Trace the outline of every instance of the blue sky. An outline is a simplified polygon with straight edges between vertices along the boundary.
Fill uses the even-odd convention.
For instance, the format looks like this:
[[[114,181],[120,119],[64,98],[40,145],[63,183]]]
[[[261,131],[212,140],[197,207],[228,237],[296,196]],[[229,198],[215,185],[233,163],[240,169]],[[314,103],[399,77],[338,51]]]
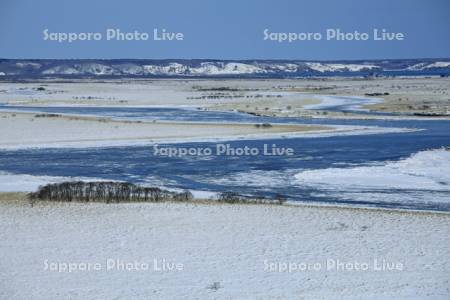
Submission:
[[[300,1],[290,0],[227,0],[176,0],[152,1],[138,0],[116,1],[96,0],[58,1],[40,0],[0,0],[0,58],[206,58],[229,59],[299,59],[312,60],[450,57],[450,0],[379,0],[375,1],[333,0]],[[184,32],[185,41],[175,42],[136,41],[99,41],[64,43],[44,41],[42,31],[47,28],[52,32],[103,32],[107,28],[119,28],[124,31],[136,30],[150,32],[155,28],[164,28],[169,31]],[[263,30],[267,28],[274,32],[322,32],[328,28],[340,28],[347,31],[371,32],[373,28],[384,28],[390,31],[405,33],[405,41],[307,41],[288,43],[263,41]]]

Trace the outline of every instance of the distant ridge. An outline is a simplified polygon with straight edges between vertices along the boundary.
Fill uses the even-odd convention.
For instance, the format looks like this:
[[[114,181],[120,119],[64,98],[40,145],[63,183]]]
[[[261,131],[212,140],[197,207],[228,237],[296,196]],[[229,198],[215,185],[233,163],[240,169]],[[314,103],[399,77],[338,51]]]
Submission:
[[[154,60],[149,59],[19,59],[0,59],[0,78],[13,77],[91,77],[95,76],[104,77],[234,77],[287,77],[310,76],[367,76],[418,75],[439,75],[446,76],[450,75],[450,59],[406,59],[384,60],[358,60],[320,61],[282,60],[249,60],[177,59]]]

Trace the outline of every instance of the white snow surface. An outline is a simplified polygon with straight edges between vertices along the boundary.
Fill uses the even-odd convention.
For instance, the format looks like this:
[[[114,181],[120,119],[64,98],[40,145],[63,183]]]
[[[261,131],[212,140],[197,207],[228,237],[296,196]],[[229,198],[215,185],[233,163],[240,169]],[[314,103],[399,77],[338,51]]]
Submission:
[[[410,70],[417,71],[435,68],[445,68],[450,67],[450,62],[436,61],[437,62],[427,63],[419,63],[408,67],[407,70]]]
[[[0,172],[0,192],[29,192],[36,191],[39,186],[45,185],[51,183],[57,183],[67,181],[76,181],[80,180],[85,181],[101,181],[101,179],[95,178],[82,177],[54,176],[39,176],[24,174],[13,174],[5,172]]]
[[[132,139],[119,139],[115,140],[111,139],[101,140],[59,141],[49,141],[44,143],[24,142],[5,145],[0,144],[0,149],[16,150],[20,149],[43,148],[91,148],[106,147],[129,146],[151,146],[155,144],[160,144],[164,143],[171,144],[175,144],[193,142],[218,142],[244,140],[284,139],[297,138],[320,138],[336,136],[370,135],[375,134],[404,133],[418,131],[422,129],[370,126],[336,125],[332,125],[334,129],[308,132],[298,132],[254,134],[226,135],[215,137],[210,136],[200,137],[164,138]]]
[[[355,96],[344,96],[346,97],[341,96],[323,95],[314,95],[313,98],[321,99],[320,103],[314,104],[308,104],[303,106],[304,109],[321,110],[319,109],[326,110],[335,107],[339,106],[347,110],[358,111],[368,111],[368,109],[363,108],[364,105],[375,104],[383,102],[383,99],[379,98],[370,98]]]
[[[373,189],[414,189],[435,190],[450,191],[450,151],[439,149],[440,150],[422,151],[417,153],[403,160],[384,163],[377,165],[361,166],[346,168],[332,168],[303,171],[295,175],[296,179],[302,184],[315,185],[330,185],[337,188],[344,189],[366,188]]]
[[[307,66],[311,69],[320,72],[338,72],[336,71],[343,72],[343,71],[358,72],[364,70],[368,70],[380,68],[376,66],[368,64],[347,64],[325,63],[306,63]]]
[[[450,251],[449,216],[444,214],[405,213],[319,207],[262,205],[236,205],[169,203],[122,204],[37,202],[32,208],[26,201],[1,200],[0,205],[0,260],[2,268],[0,275],[0,299],[285,299],[364,299],[449,299],[448,276]],[[368,265],[368,270],[334,269],[326,261]],[[375,265],[381,266],[384,261],[402,265],[402,270],[376,270]],[[292,269],[301,266],[318,264],[321,269]],[[168,270],[170,264],[182,265],[178,270]],[[87,269],[88,265],[99,265],[98,269]],[[287,264],[292,265],[291,271],[282,268]],[[67,265],[72,264],[70,273]]]
[[[448,204],[450,200],[450,151],[440,149],[418,152],[405,159],[364,166],[346,167],[337,167],[322,169],[308,170],[297,173],[295,177],[297,184],[317,188],[328,191],[333,191],[335,197],[365,201],[400,201],[405,203],[424,202],[432,203],[443,202]]]
[[[450,66],[450,62],[445,62],[437,61],[439,62],[435,62],[427,66],[426,68],[443,68],[448,67]]]
[[[77,64],[73,66],[63,65],[59,65],[50,68],[43,71],[42,74],[49,75],[59,74],[68,75],[86,74],[99,75],[115,75],[119,74],[119,71],[110,66],[104,64],[96,63],[83,63],[81,64]]]

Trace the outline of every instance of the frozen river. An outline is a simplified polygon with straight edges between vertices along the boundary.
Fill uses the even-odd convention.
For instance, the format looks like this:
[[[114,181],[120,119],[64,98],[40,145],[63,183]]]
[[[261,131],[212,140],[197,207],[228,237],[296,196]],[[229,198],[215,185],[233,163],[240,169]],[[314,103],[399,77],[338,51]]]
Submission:
[[[72,148],[11,150],[0,150],[0,172],[46,176],[84,177],[131,181],[135,183],[212,192],[233,191],[248,195],[271,197],[281,194],[292,200],[371,206],[441,210],[450,211],[450,179],[443,174],[450,174],[450,152],[442,150],[425,151],[450,146],[450,121],[389,120],[340,120],[260,117],[240,113],[203,111],[194,109],[165,108],[53,107],[10,107],[4,106],[0,109],[8,109],[83,115],[92,115],[135,120],[164,120],[218,122],[261,122],[355,125],[424,129],[412,132],[365,135],[257,140],[244,140],[224,142],[232,148],[253,147],[262,153],[265,145],[292,148],[293,156],[235,156],[217,155],[170,157],[155,154],[152,146],[136,146],[76,149]],[[202,142],[167,145],[158,145],[162,147],[189,148],[217,148],[217,143]]]

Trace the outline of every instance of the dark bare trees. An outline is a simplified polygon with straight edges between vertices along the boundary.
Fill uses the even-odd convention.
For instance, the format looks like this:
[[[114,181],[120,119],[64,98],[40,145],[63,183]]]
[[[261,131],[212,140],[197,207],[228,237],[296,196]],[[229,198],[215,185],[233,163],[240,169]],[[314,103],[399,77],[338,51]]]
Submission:
[[[193,199],[192,194],[188,191],[178,192],[173,192],[154,187],[144,187],[126,182],[114,182],[110,181],[88,182],[77,181],[75,182],[65,182],[45,185],[40,187],[37,192],[30,193],[30,200],[40,200],[63,201],[69,202],[73,201],[84,202],[104,202],[108,203],[129,202],[138,202],[142,201],[149,202],[157,202],[170,200],[179,201],[188,201]]]
[[[74,181],[72,182],[66,182],[43,185],[35,192],[28,195],[32,202],[38,200],[62,201],[67,202],[102,202],[109,203],[132,202],[158,202],[169,201],[188,202],[195,199],[190,191],[175,192],[161,189],[157,187],[145,187],[126,182],[101,181],[93,182]],[[218,195],[217,200],[218,202],[234,204],[284,204],[287,200],[285,196],[278,194],[272,199],[261,196],[255,197],[250,197],[241,195],[235,192],[223,192]]]

